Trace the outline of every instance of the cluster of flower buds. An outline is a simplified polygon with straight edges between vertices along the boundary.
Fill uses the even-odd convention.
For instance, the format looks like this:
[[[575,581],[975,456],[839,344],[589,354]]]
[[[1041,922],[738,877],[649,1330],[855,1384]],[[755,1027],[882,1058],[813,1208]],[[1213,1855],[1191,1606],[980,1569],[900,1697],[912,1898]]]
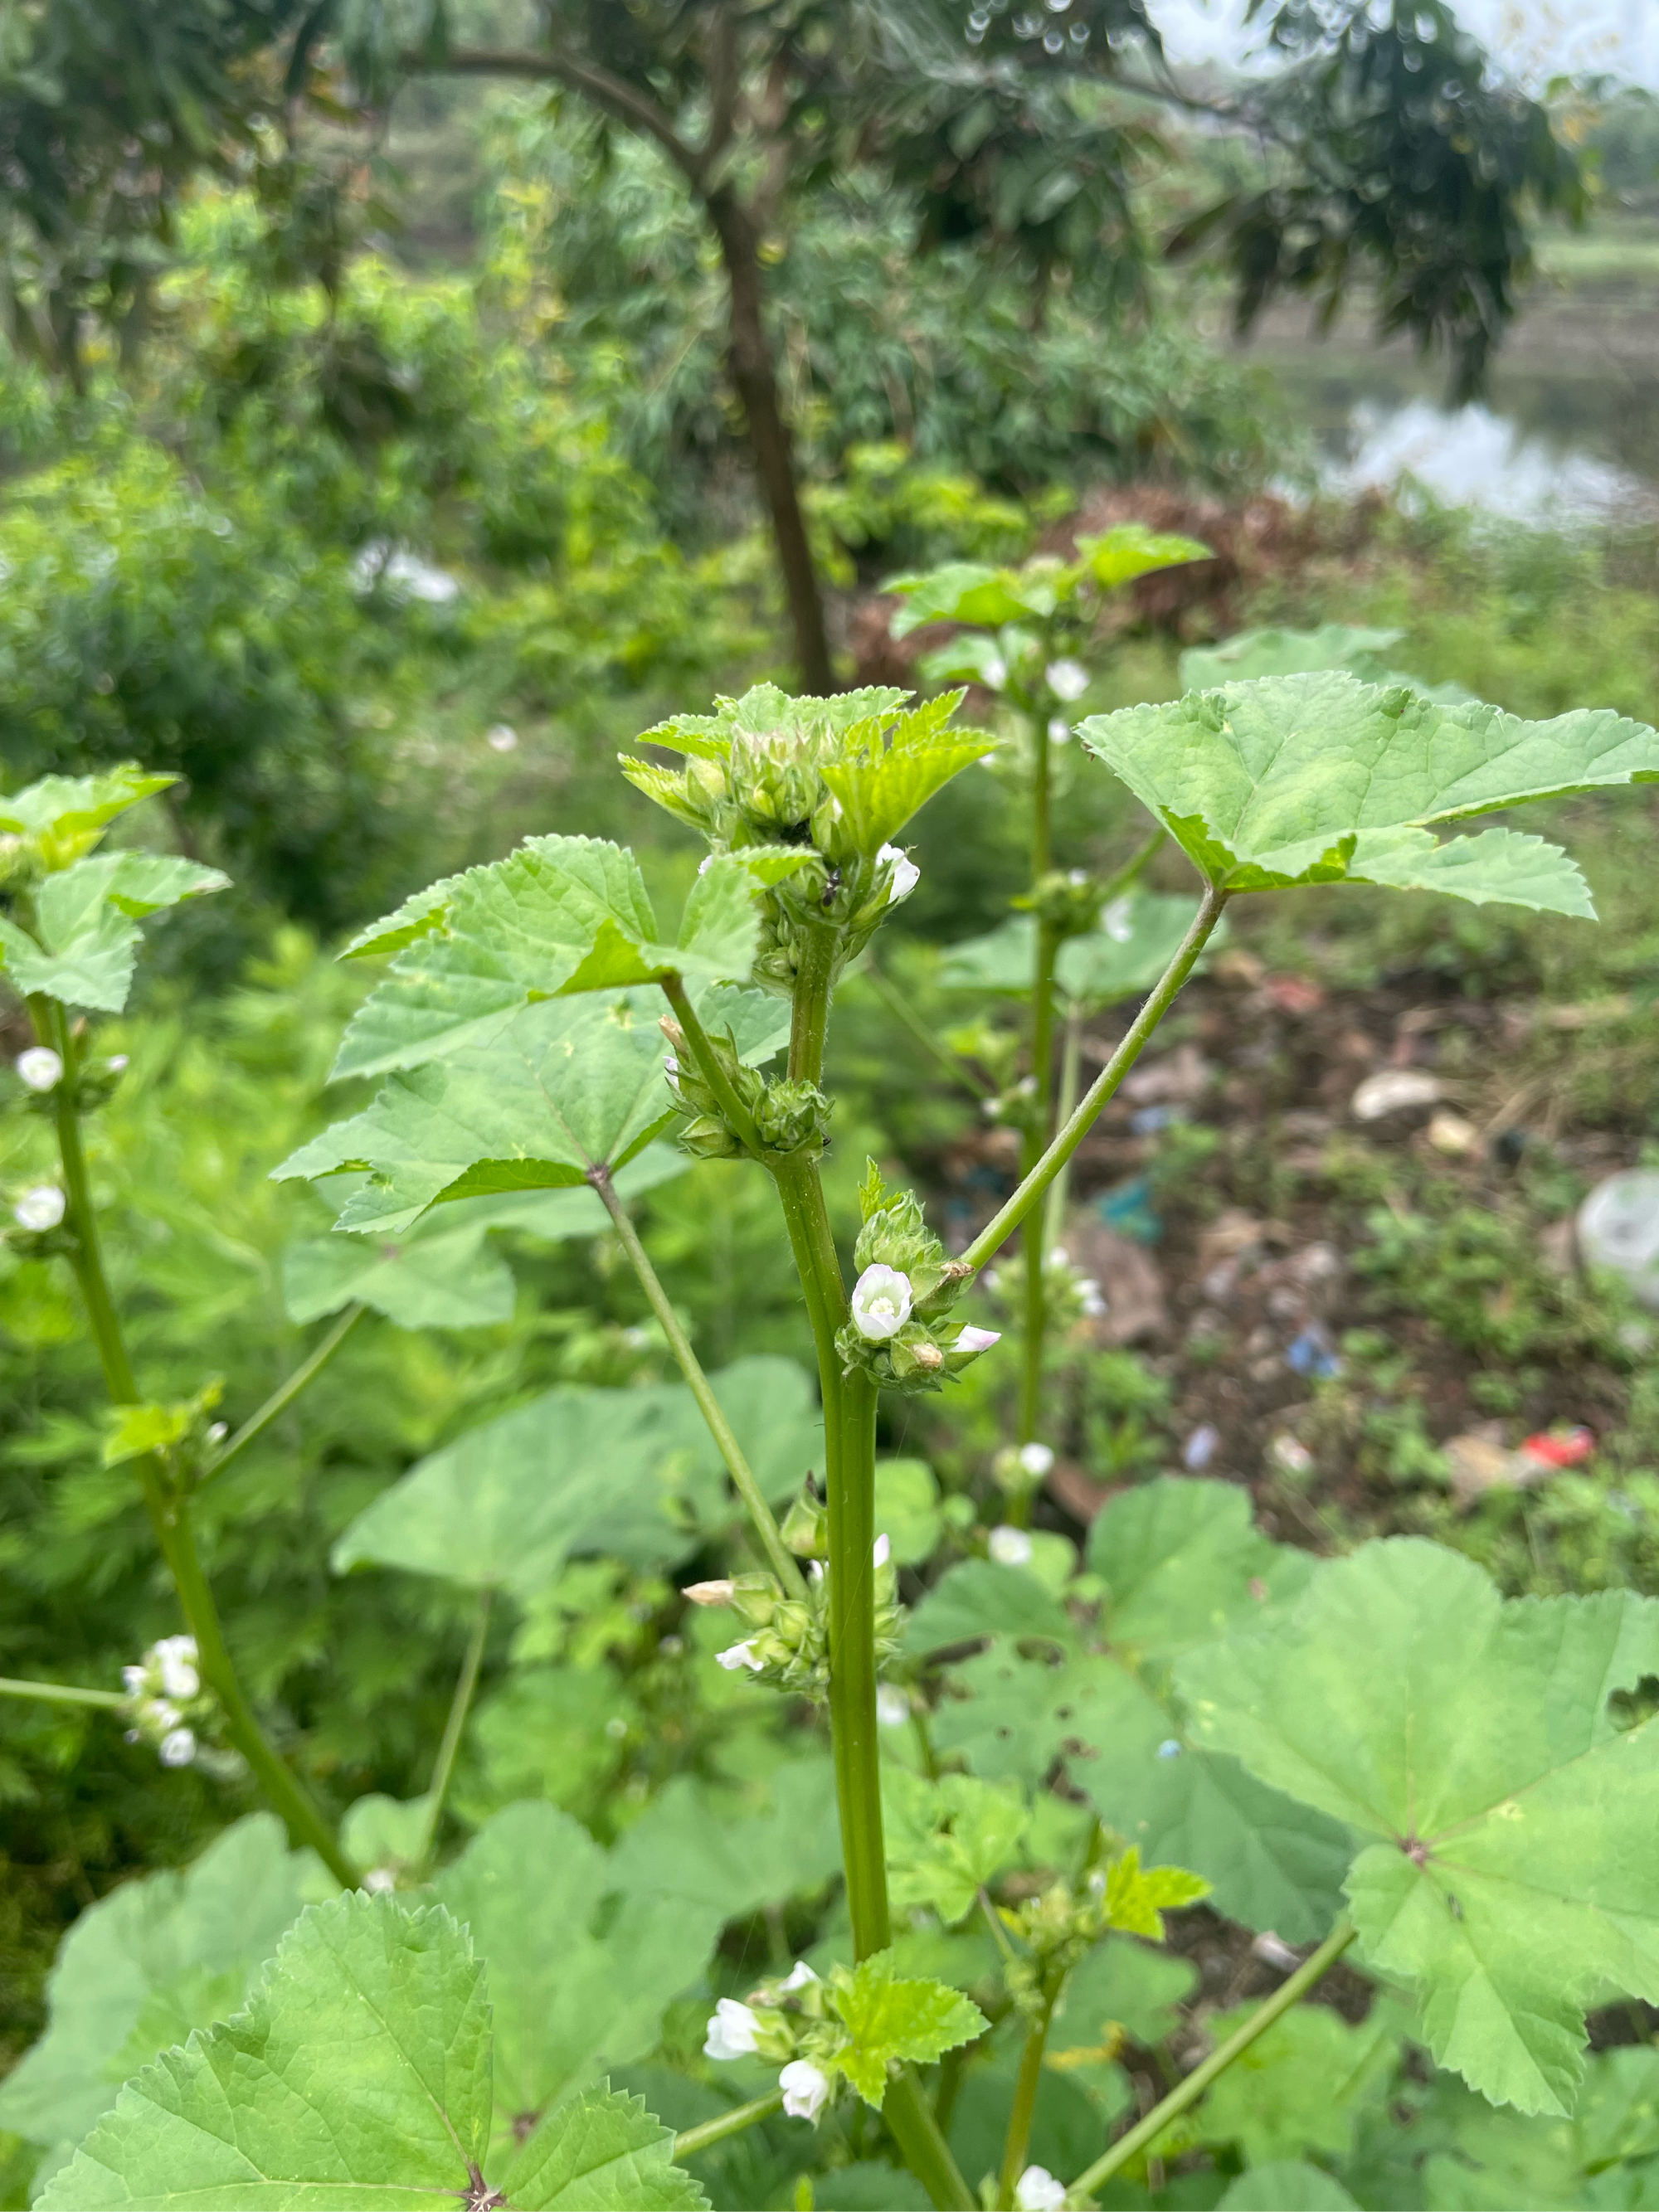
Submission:
[[[755,1122],[764,1149],[781,1156],[823,1149],[831,1105],[816,1085],[799,1079],[769,1078],[743,1064],[731,1038],[710,1033],[709,1042],[723,1075]],[[670,1092],[685,1123],[679,1133],[684,1146],[699,1158],[741,1157],[744,1146],[726,1119],[716,1095],[691,1056],[682,1029],[670,1016],[659,1024],[672,1049],[664,1061]]]
[[[835,930],[831,978],[860,951],[891,907],[915,888],[919,870],[878,825],[901,823],[920,801],[913,793],[901,811],[872,796],[891,755],[932,747],[949,765],[920,795],[992,746],[988,737],[945,728],[963,695],[958,690],[907,712],[908,692],[880,686],[823,698],[794,698],[763,684],[738,700],[720,699],[714,715],[679,717],[645,732],[642,739],[683,753],[685,767],[673,771],[656,763],[623,757],[623,772],[653,799],[706,836],[714,854],[778,844],[811,848],[812,860],[760,897],[761,932],[753,972],[756,981],[785,994],[792,991],[810,931]]]
[[[1068,871],[1054,870],[1043,874],[1031,890],[1013,901],[1016,907],[1035,912],[1041,921],[1060,939],[1086,934],[1097,928],[1102,912],[1103,885],[1085,870],[1076,868]]]
[[[1097,1279],[1072,1262],[1066,1247],[1055,1245],[1046,1253],[1043,1267],[1044,1310],[1051,1326],[1060,1329],[1080,1319],[1096,1320],[1103,1316],[1109,1309]],[[1012,1273],[1000,1267],[987,1271],[983,1285],[992,1296],[1005,1304],[1018,1304],[1024,1297],[1024,1269]]]
[[[184,1634],[161,1638],[146,1650],[140,1663],[122,1669],[126,1697],[127,1741],[149,1743],[155,1747],[163,1765],[176,1768],[198,1762],[206,1746],[206,1738],[219,1717],[216,1701],[202,1680],[195,1638]]]
[[[720,1665],[732,1672],[747,1671],[762,1682],[790,1692],[823,1698],[829,1690],[829,1583],[824,1510],[807,1492],[787,1517],[782,1534],[790,1548],[809,1563],[805,1597],[789,1597],[770,1573],[757,1572],[692,1584],[682,1592],[693,1603],[732,1609],[750,1632],[716,1655]],[[877,1666],[886,1663],[898,1650],[904,1616],[887,1535],[880,1534],[873,1544],[873,1638]]]
[[[883,1387],[915,1391],[937,1389],[1000,1340],[998,1333],[951,1321],[951,1310],[975,1272],[966,1262],[952,1261],[928,1227],[913,1194],[889,1192],[875,1163],[870,1160],[860,1191],[863,1225],[854,1249],[858,1276],[850,1303],[850,1316],[836,1340],[847,1373],[861,1368]]]
[[[1037,1084],[1034,1076],[1027,1073],[1014,1081],[996,1095],[984,1100],[982,1109],[986,1120],[1000,1127],[1012,1127],[1024,1136],[1041,1127]]]
[[[1009,1446],[995,1454],[990,1471],[997,1486],[1012,1500],[1028,1499],[1052,1471],[1055,1456],[1051,1446],[1034,1440],[1019,1446]]]
[[[50,1046],[36,1045],[20,1053],[13,1064],[13,1072],[28,1095],[27,1103],[33,1111],[51,1117],[58,1111],[58,1094],[64,1079],[64,1063],[59,1054]],[[85,1115],[104,1103],[112,1093],[129,1064],[125,1054],[78,1063],[74,1079],[72,1103],[76,1114]]]
[[[786,1976],[760,1984],[746,2002],[721,1998],[708,2021],[703,2054],[713,2060],[726,2062],[752,2057],[770,2063],[781,2061],[778,2077],[786,2116],[817,2122],[833,2095],[835,2082],[834,2054],[848,2041],[845,2028],[830,2010],[827,1986],[804,1960]]]

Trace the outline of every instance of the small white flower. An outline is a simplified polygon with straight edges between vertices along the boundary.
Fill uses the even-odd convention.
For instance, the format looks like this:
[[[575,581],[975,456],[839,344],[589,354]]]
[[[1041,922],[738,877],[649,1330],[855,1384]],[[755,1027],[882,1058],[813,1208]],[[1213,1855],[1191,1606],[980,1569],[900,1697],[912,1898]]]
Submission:
[[[791,1991],[817,1983],[819,1978],[807,1962],[802,1960],[798,1962],[779,1985],[781,1991]]]
[[[910,1717],[910,1706],[908,1698],[902,1689],[891,1685],[884,1684],[878,1687],[876,1701],[878,1724],[886,1727],[896,1727],[905,1724]]]
[[[159,1745],[159,1755],[162,1765],[172,1769],[188,1765],[196,1756],[197,1741],[193,1731],[185,1727],[179,1727],[167,1731]]]
[[[1057,1245],[1051,1249],[1048,1255],[1049,1262],[1062,1268],[1069,1265],[1069,1255],[1066,1247]]]
[[[959,1353],[981,1353],[992,1348],[1000,1340],[1001,1333],[967,1324],[961,1330],[952,1350]]]
[[[1079,1277],[1077,1280],[1077,1291],[1083,1314],[1091,1320],[1103,1318],[1108,1311],[1108,1304],[1097,1281],[1090,1277]]]
[[[808,1572],[811,1582],[815,1586],[822,1586],[826,1582],[826,1568],[824,1561],[813,1559],[809,1562]]]
[[[1064,744],[1069,742],[1072,735],[1071,726],[1063,717],[1057,716],[1050,719],[1048,726],[1048,735],[1051,742],[1056,744]]]
[[[1087,669],[1075,659],[1063,658],[1049,665],[1046,672],[1048,687],[1059,699],[1069,703],[1079,698],[1088,688],[1091,678]]]
[[[797,2058],[783,2067],[779,2075],[779,2083],[784,2092],[783,2108],[785,2115],[815,2122],[829,2097],[830,2081],[823,2072],[808,2061]]]
[[[887,1565],[890,1558],[890,1541],[887,1532],[882,1532],[877,1535],[872,1547],[872,1559],[874,1565],[878,1568]]]
[[[1166,1739],[1158,1745],[1156,1755],[1162,1759],[1170,1759],[1181,1756],[1182,1747],[1179,1741],[1174,1739]]]
[[[886,844],[880,848],[877,856],[878,863],[890,865],[893,871],[888,901],[889,904],[897,903],[908,895],[920,879],[920,868],[902,849],[892,844]]]
[[[992,1528],[988,1540],[988,1551],[992,1560],[1001,1565],[1023,1567],[1029,1565],[1033,1554],[1032,1540],[1028,1532],[1006,1524]]]
[[[137,1696],[143,1688],[147,1679],[143,1666],[129,1664],[122,1668],[123,1684],[129,1693]]]
[[[186,1635],[161,1640],[154,1648],[153,1655],[161,1687],[169,1698],[185,1701],[195,1697],[201,1689],[195,1639]]]
[[[486,734],[486,742],[494,751],[504,754],[516,750],[520,742],[516,730],[502,722],[491,726]]]
[[[64,1218],[66,1209],[65,1194],[56,1185],[42,1184],[24,1191],[13,1205],[14,1219],[25,1230],[38,1232],[48,1231],[58,1225]]]
[[[1016,2190],[1015,2201],[1019,2212],[1060,2212],[1066,2201],[1066,2187],[1043,2166],[1032,2165],[1026,2167],[1020,2177]]]
[[[1041,1443],[1032,1442],[1019,1447],[1018,1456],[1020,1466],[1026,1474],[1039,1480],[1044,1478],[1052,1471],[1055,1455],[1051,1448]]]
[[[1115,943],[1127,943],[1133,936],[1133,894],[1126,894],[1107,904],[1102,912],[1100,924],[1103,933]]]
[[[851,1299],[851,1316],[859,1334],[869,1341],[883,1341],[894,1336],[909,1318],[912,1303],[911,1285],[908,1276],[899,1270],[879,1264],[866,1267],[857,1280]]]
[[[228,1425],[222,1420],[210,1424],[206,1432],[208,1441],[216,1445],[224,1441],[228,1434]]]
[[[125,1072],[129,1064],[129,1056],[124,1054],[109,1056],[106,1063],[109,1073],[118,1074]]]
[[[752,2054],[757,2047],[760,2024],[752,2009],[738,2001],[723,1997],[708,2021],[703,2054],[712,2059],[727,2061]]]
[[[756,1654],[750,1643],[744,1641],[715,1654],[717,1663],[725,1670],[735,1672],[742,1668],[760,1671],[764,1663]]]
[[[364,1875],[362,1886],[364,1890],[372,1894],[382,1894],[394,1891],[396,1885],[396,1875],[394,1870],[386,1867],[377,1867],[368,1871]]]
[[[164,1698],[151,1698],[142,1706],[140,1717],[156,1732],[164,1733],[179,1727],[184,1717],[174,1705]]]
[[[1006,684],[1008,672],[1006,660],[999,653],[988,654],[980,666],[980,681],[988,688],[999,690]]]
[[[47,1047],[36,1046],[20,1054],[15,1063],[15,1072],[25,1085],[33,1091],[44,1093],[55,1088],[63,1077],[64,1064],[58,1053]]]

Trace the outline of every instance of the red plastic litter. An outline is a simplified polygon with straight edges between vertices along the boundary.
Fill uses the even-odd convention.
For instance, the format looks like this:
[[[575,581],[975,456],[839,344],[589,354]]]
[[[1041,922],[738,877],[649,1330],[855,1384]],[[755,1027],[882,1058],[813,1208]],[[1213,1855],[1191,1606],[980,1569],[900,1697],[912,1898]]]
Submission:
[[[1526,1438],[1522,1449],[1527,1455],[1556,1468],[1569,1468],[1580,1464],[1590,1455],[1595,1447],[1595,1438],[1590,1430],[1580,1425],[1569,1430],[1535,1434]]]

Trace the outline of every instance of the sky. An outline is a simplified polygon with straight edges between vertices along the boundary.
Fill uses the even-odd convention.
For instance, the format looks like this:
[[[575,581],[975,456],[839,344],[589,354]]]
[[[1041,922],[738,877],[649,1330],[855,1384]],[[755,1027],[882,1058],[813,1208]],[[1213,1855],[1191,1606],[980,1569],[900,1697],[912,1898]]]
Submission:
[[[1534,88],[1557,72],[1595,71],[1618,76],[1659,91],[1659,0],[1455,0],[1456,13],[1466,26],[1514,76]],[[1155,15],[1170,51],[1177,60],[1237,59],[1245,50],[1244,0],[1161,0]]]

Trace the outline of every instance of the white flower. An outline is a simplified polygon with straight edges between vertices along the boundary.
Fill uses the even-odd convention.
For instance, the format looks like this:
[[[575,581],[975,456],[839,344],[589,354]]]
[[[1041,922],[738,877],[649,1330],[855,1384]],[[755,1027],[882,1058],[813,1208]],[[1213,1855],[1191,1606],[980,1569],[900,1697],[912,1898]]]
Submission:
[[[153,1648],[152,1655],[162,1689],[169,1698],[186,1701],[199,1693],[200,1683],[196,1642],[193,1637],[183,1635],[161,1640]]]
[[[999,690],[1006,684],[1008,672],[1006,660],[1000,655],[994,653],[987,655],[981,663],[979,671],[980,681],[988,688]]]
[[[1069,703],[1080,698],[1088,687],[1091,679],[1087,669],[1075,659],[1063,658],[1049,665],[1046,672],[1047,681],[1049,688],[1058,698]]]
[[[1000,1340],[1000,1332],[969,1325],[961,1329],[953,1349],[956,1352],[976,1354],[989,1350]]]
[[[396,1875],[394,1870],[386,1867],[378,1867],[369,1870],[365,1874],[362,1886],[365,1891],[372,1894],[382,1894],[394,1891],[396,1885]]]
[[[872,1564],[878,1568],[886,1565],[890,1559],[890,1541],[887,1532],[882,1532],[876,1537],[872,1547]]]
[[[764,1662],[757,1656],[750,1643],[744,1640],[714,1655],[718,1664],[726,1670],[734,1672],[745,1668],[754,1671],[761,1671]]]
[[[130,1664],[123,1667],[122,1674],[124,1685],[128,1692],[136,1696],[144,1688],[146,1679],[146,1673],[143,1666]]]
[[[1027,1532],[1004,1523],[992,1529],[988,1539],[988,1549],[990,1558],[998,1564],[1022,1567],[1029,1564],[1033,1555],[1032,1540]]]
[[[821,2069],[805,2059],[796,2059],[781,2068],[778,2081],[784,2092],[783,2108],[785,2115],[815,2122],[829,2097],[830,2081]]]
[[[1019,1447],[1018,1456],[1020,1466],[1026,1474],[1038,1480],[1045,1478],[1053,1468],[1055,1455],[1051,1448],[1041,1443],[1032,1442]]]
[[[223,1441],[228,1434],[228,1425],[223,1421],[217,1421],[210,1424],[206,1432],[209,1442],[216,1445]]]
[[[919,880],[920,868],[902,849],[892,844],[886,844],[880,848],[877,856],[878,863],[890,865],[893,871],[888,903],[897,903],[908,895]]]
[[[761,2025],[750,2008],[735,2000],[723,1997],[708,2021],[703,2055],[714,2059],[728,2061],[754,2053]]]
[[[1066,2202],[1066,2186],[1042,2166],[1033,2165],[1025,2167],[1016,2187],[1015,2202],[1019,2212],[1059,2212]]]
[[[44,1184],[25,1190],[13,1205],[14,1219],[25,1230],[39,1232],[47,1231],[58,1225],[64,1218],[66,1208],[65,1195],[62,1189],[55,1185]]]
[[[196,1754],[197,1741],[193,1731],[187,1728],[180,1727],[172,1729],[163,1737],[159,1747],[159,1756],[163,1765],[172,1768],[181,1767],[190,1764]]]
[[[1071,726],[1063,717],[1057,716],[1050,719],[1048,726],[1048,735],[1051,742],[1057,744],[1068,744],[1072,735]]]
[[[781,1991],[789,1991],[803,1988],[817,1982],[819,1978],[807,1962],[802,1960],[798,1962],[779,1985]]]
[[[912,1303],[911,1285],[908,1276],[899,1270],[878,1264],[866,1267],[859,1278],[851,1298],[851,1315],[858,1334],[867,1340],[882,1341],[893,1337],[909,1318]]]
[[[128,1055],[122,1054],[110,1056],[106,1064],[110,1073],[118,1074],[125,1072],[129,1064]]]
[[[182,1724],[183,1717],[176,1707],[164,1698],[153,1698],[144,1702],[140,1715],[155,1731],[165,1733],[178,1728]]]
[[[1115,943],[1127,943],[1133,936],[1133,898],[1132,894],[1125,894],[1104,907],[1100,918],[1100,925],[1104,933]]]
[[[63,1077],[64,1064],[58,1053],[47,1047],[37,1046],[25,1050],[15,1059],[15,1073],[30,1091],[44,1093],[55,1088]]]
[[[503,754],[516,750],[520,741],[516,731],[510,726],[501,722],[491,726],[486,733],[486,742],[492,750]]]
[[[1077,1280],[1077,1291],[1083,1313],[1087,1319],[1103,1318],[1108,1311],[1108,1304],[1097,1281],[1091,1278],[1080,1276]]]
[[[697,873],[700,878],[712,866],[715,856],[712,853],[704,856],[698,865]]]
[[[894,1686],[884,1684],[878,1686],[876,1701],[878,1724],[887,1727],[902,1726],[910,1717],[909,1698],[902,1690]]]

